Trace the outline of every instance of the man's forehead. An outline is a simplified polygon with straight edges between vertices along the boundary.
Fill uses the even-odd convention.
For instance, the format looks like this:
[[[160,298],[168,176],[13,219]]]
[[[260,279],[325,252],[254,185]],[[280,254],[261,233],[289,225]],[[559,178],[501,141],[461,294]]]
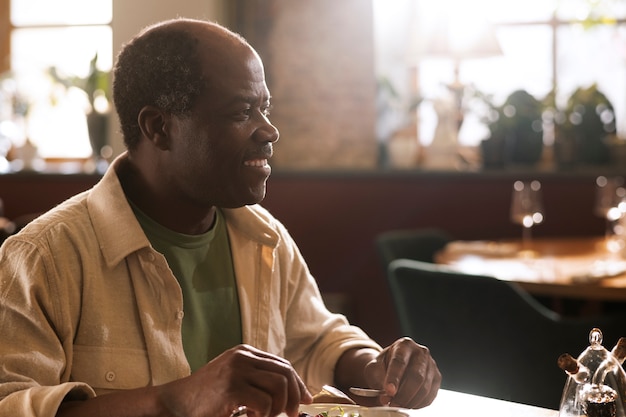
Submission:
[[[198,39],[202,48],[206,48],[212,50],[217,53],[223,51],[227,51],[235,48],[248,47],[247,43],[239,36],[225,28],[207,23],[204,24],[200,23],[199,24],[191,25],[189,29]]]
[[[228,48],[222,46],[217,49],[209,48],[205,49],[201,47],[198,52],[200,57],[203,72],[206,78],[210,82],[217,82],[217,80],[240,82],[244,81],[248,83],[260,83],[265,81],[265,75],[263,65],[257,54],[250,48],[244,45],[240,45]]]

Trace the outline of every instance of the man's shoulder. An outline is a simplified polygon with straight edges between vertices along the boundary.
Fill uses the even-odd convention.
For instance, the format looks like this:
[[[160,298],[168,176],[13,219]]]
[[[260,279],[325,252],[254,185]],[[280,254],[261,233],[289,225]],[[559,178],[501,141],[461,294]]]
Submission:
[[[88,217],[87,203],[86,202],[89,191],[85,191],[66,200],[35,218],[26,225],[17,235],[22,238],[35,239],[59,229],[74,225],[77,227],[90,224]]]

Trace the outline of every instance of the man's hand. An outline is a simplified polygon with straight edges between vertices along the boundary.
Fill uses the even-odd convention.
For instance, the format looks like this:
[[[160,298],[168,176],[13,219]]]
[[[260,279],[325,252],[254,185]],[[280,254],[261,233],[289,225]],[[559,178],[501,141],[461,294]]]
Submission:
[[[291,417],[297,417],[300,403],[311,403],[312,397],[302,381],[288,361],[246,345],[240,345],[227,351],[188,377],[161,386],[159,393],[161,403],[172,415],[199,416],[220,416],[228,417],[235,408],[244,404],[248,409],[248,417],[272,417],[284,412]]]
[[[290,417],[298,417],[299,404],[310,404],[313,400],[311,395],[289,362],[279,357],[246,345],[239,345],[225,352],[191,375],[159,386],[152,386],[129,390],[122,390],[85,400],[65,401],[58,410],[57,417],[107,416],[128,417],[143,416],[230,417],[233,411],[240,406],[247,406],[247,417],[274,417],[284,412]]]
[[[385,389],[387,395],[383,395],[379,398],[382,404],[389,404],[393,406],[412,408],[420,408],[431,404],[435,398],[441,383],[441,375],[436,364],[427,347],[418,344],[409,338],[401,338],[386,348],[373,360],[366,365],[365,372],[365,377],[370,387]]]

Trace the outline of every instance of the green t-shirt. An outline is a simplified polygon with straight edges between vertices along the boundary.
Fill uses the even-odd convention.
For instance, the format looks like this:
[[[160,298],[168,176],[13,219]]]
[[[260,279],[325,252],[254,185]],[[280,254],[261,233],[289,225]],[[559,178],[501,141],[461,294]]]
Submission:
[[[184,351],[193,372],[226,350],[242,342],[241,320],[237,290],[225,220],[222,213],[218,210],[214,227],[209,231],[200,235],[188,235],[174,232],[157,223],[131,204],[138,220],[155,250],[163,254],[182,289],[185,315],[182,324],[182,336]]]

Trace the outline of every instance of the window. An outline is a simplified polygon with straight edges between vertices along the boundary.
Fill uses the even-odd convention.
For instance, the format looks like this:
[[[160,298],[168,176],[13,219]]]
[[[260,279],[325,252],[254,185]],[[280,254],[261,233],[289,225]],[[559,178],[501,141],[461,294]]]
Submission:
[[[518,89],[524,89],[538,99],[544,99],[554,88],[557,105],[563,106],[570,95],[578,88],[586,88],[595,83],[611,102],[615,110],[618,135],[626,138],[626,2],[619,0],[471,0],[443,0],[439,1],[417,0],[400,0],[391,8],[385,0],[374,0],[377,38],[377,70],[379,76],[392,80],[398,90],[404,90],[424,98],[419,107],[419,138],[421,143],[428,144],[432,141],[437,120],[434,104],[449,92],[445,86],[455,82],[455,61],[458,69],[458,82],[490,97],[495,104],[502,104],[508,95]],[[458,144],[476,146],[489,134],[480,110],[468,106],[458,137]],[[454,51],[454,41],[470,41],[473,33],[480,29],[490,30],[495,49],[475,51],[462,50],[461,45]],[[378,134],[387,134],[407,118],[397,117],[393,119],[388,117]],[[445,55],[440,48],[442,30],[447,29],[447,40],[452,47]],[[548,145],[551,139],[547,130],[543,139]]]
[[[27,139],[37,147],[40,157],[46,159],[89,158],[92,153],[85,115],[92,111],[94,102],[84,90],[84,80],[94,69],[102,73],[108,73],[112,65],[112,36],[110,24],[112,17],[112,0],[0,0],[0,7],[10,10],[9,32],[10,42],[2,47],[0,56],[7,58],[10,64],[4,67],[5,71],[0,81],[0,139],[9,137],[14,148],[19,148],[25,144]],[[90,67],[93,60],[96,67]]]

